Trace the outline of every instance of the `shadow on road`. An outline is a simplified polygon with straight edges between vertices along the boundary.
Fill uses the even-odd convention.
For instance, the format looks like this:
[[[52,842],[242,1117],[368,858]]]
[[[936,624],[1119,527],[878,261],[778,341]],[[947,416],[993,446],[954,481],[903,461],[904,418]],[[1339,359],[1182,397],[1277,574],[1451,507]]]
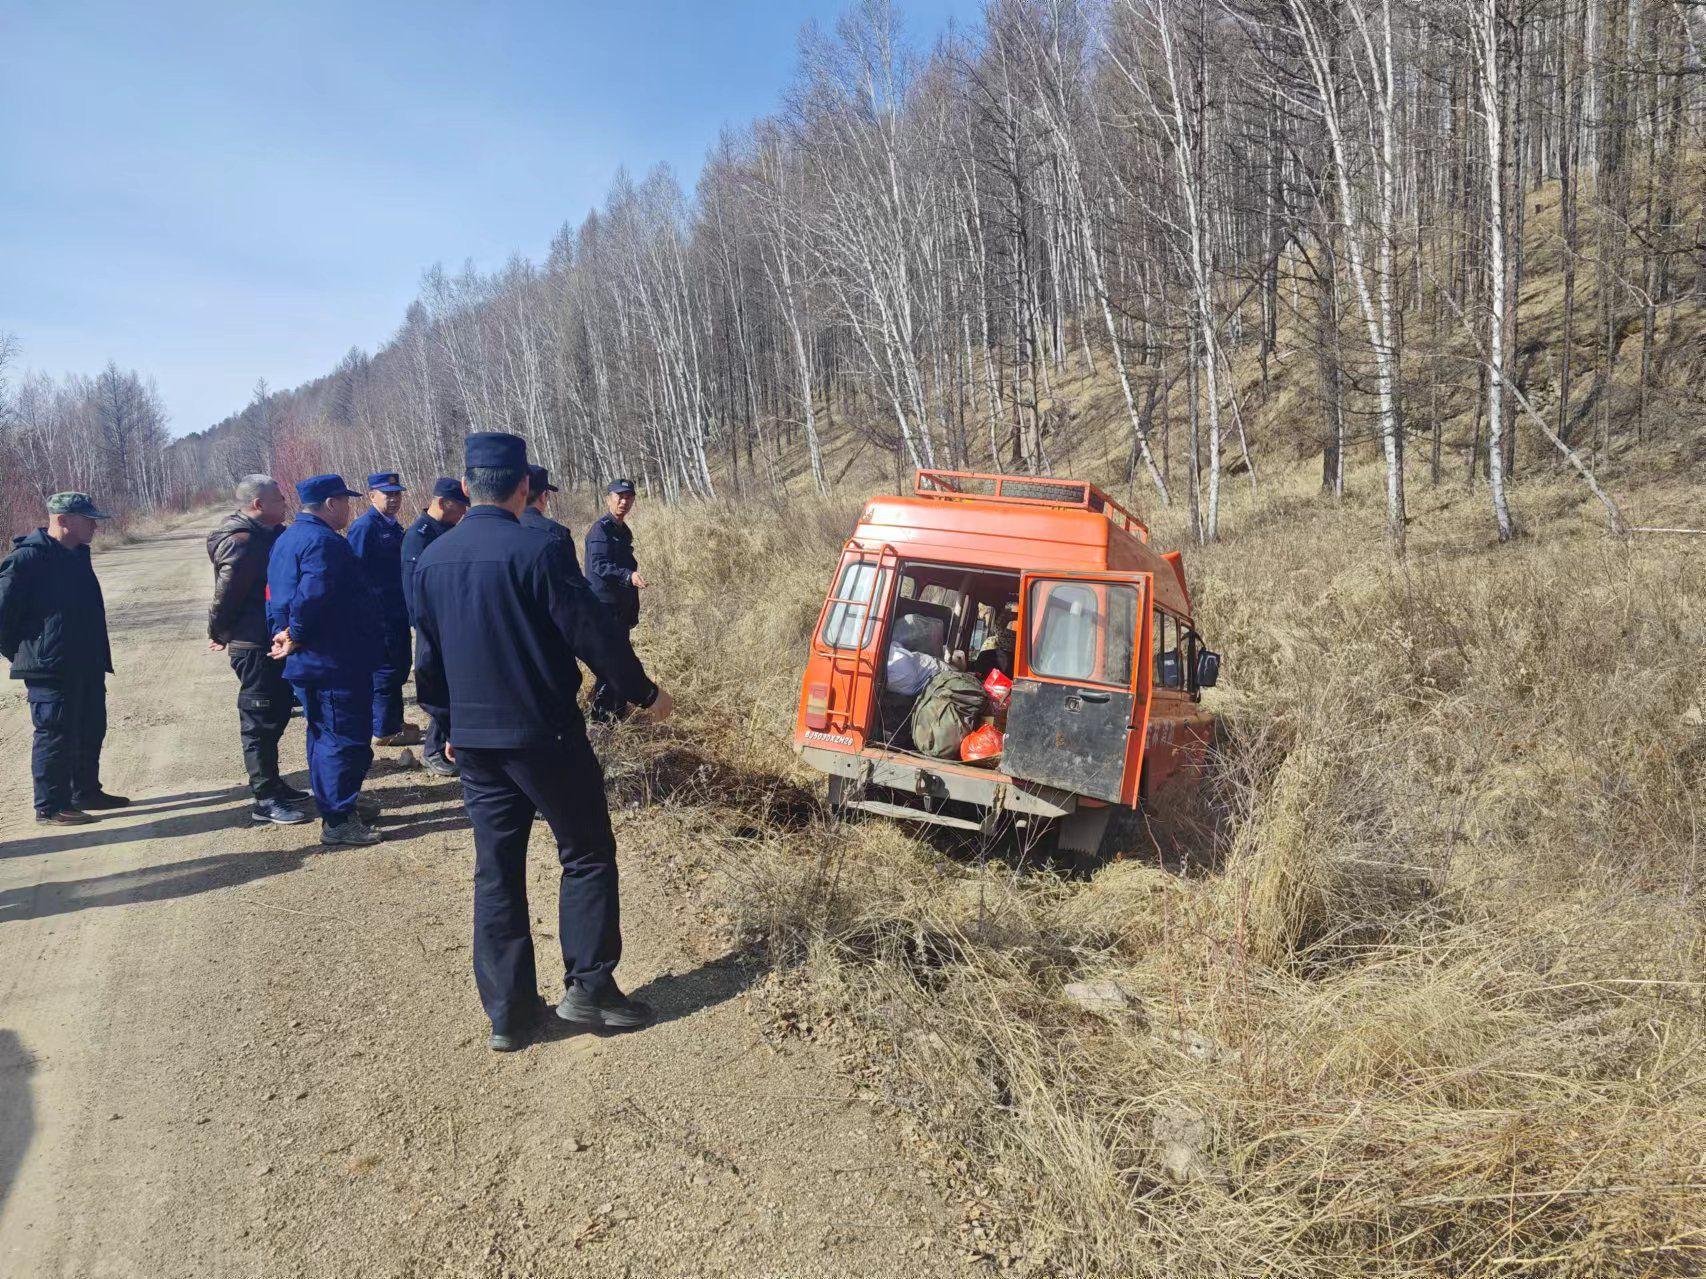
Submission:
[[[0,1209],[4,1205],[34,1134],[35,1124],[30,1077],[34,1070],[34,1061],[25,1050],[17,1034],[10,1030],[0,1029]]]
[[[0,858],[42,854],[197,835],[247,824],[248,805],[245,791],[234,788],[220,793],[228,799],[245,796],[240,806],[215,808],[156,817],[138,822],[135,816],[150,817],[148,810],[121,810],[88,826],[67,828],[42,828],[54,832],[16,840],[0,841]]]
[[[172,899],[243,884],[298,869],[310,857],[329,851],[317,845],[304,848],[266,852],[227,853],[161,866],[147,867],[79,880],[43,883],[0,891],[0,922],[30,920],[90,909]]]

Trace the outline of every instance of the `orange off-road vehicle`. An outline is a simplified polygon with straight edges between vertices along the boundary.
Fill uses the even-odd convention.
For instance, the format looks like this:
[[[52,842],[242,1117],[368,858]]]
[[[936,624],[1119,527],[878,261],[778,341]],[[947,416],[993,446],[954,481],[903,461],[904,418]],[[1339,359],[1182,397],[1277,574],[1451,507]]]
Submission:
[[[828,775],[832,805],[989,833],[1006,819],[1025,829],[1049,829],[1063,850],[1095,853],[1102,845],[1111,820],[1195,785],[1202,772],[1214,724],[1199,704],[1200,690],[1218,679],[1219,659],[1199,639],[1179,552],[1153,551],[1142,522],[1089,482],[920,470],[913,495],[872,498],[846,546],[811,640],[794,740],[804,761]],[[1001,755],[993,767],[921,754],[906,730],[915,700],[894,686],[922,653],[928,669],[999,670],[1011,680]]]

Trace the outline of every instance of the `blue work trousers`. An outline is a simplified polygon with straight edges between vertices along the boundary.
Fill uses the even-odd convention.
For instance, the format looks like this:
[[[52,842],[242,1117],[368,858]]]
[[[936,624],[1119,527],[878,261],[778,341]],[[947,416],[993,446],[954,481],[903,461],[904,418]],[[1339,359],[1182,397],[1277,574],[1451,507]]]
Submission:
[[[411,665],[410,631],[405,629],[388,631],[385,636],[383,662],[372,674],[371,727],[373,737],[389,737],[402,730],[404,701],[402,690],[409,676]]]
[[[575,982],[596,993],[609,985],[621,954],[618,870],[601,769],[583,731],[576,730],[551,747],[514,750],[457,748],[466,809],[474,830],[475,858],[473,963],[478,994],[493,1027],[501,1031],[514,1030],[537,1010],[538,990],[526,886],[527,846],[535,814],[543,815],[556,841],[561,873],[558,892],[558,929],[567,986]]]
[[[369,722],[369,699],[364,689],[316,684],[292,685],[304,712],[308,773],[317,808],[323,819],[341,821],[351,814],[373,759]]]
[[[100,793],[99,758],[107,726],[104,676],[51,681],[25,680],[26,690],[34,733],[32,760],[35,811],[44,817],[74,807]]]

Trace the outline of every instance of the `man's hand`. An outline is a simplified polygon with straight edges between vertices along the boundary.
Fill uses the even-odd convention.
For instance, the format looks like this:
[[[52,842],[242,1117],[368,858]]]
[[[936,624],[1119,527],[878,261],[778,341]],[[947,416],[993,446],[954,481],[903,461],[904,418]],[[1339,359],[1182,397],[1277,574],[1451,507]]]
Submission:
[[[638,714],[646,718],[649,722],[658,723],[666,721],[672,716],[674,708],[673,698],[667,691],[660,687],[655,701],[649,706],[639,710]]]
[[[456,751],[454,747],[450,742],[446,741],[444,745],[443,753],[446,760],[452,763],[456,763]]]
[[[630,583],[634,588],[642,590],[647,588],[647,582],[637,570],[630,573]]]
[[[269,653],[270,657],[276,660],[281,660],[296,651],[296,646],[290,635],[289,630],[285,629],[275,634]]]
[[[216,641],[210,641],[208,647],[208,651],[213,652],[223,652],[226,648],[226,644]]]

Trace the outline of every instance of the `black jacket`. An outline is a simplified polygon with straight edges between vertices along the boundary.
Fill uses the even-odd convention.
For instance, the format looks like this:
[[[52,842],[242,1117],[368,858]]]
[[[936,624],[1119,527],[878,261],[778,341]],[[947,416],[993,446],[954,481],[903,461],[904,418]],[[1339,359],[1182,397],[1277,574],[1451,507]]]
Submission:
[[[208,619],[208,635],[211,641],[240,648],[269,646],[271,641],[266,619],[266,593],[268,558],[273,545],[283,529],[282,525],[268,526],[238,511],[227,515],[207,538],[207,551],[214,570],[214,591]]]
[[[427,547],[455,526],[439,521],[423,510],[419,516],[409,527],[404,535],[401,548],[401,584],[406,607],[411,624],[415,613],[414,590],[414,577],[418,562]]]
[[[546,530],[527,527],[502,507],[473,506],[451,536],[438,539],[421,555],[414,581],[417,640],[415,671],[419,703],[434,716],[455,748],[522,749],[546,746],[585,729],[578,701],[579,657],[615,683],[625,699],[646,707],[658,694],[623,633],[584,588],[569,580],[563,542]]]
[[[0,564],[0,652],[11,664],[11,678],[25,680],[63,680],[102,677],[113,670],[102,594],[87,547],[65,549],[42,528],[14,540],[14,551]]]
[[[631,627],[637,624],[639,613],[639,592],[630,581],[638,566],[633,549],[633,531],[626,524],[607,513],[588,529],[585,540],[587,568],[586,574],[594,593],[624,625]]]
[[[520,522],[523,526],[542,529],[560,540],[567,554],[567,563],[571,580],[584,587],[590,584],[582,572],[576,552],[572,535],[568,528],[532,506],[527,506],[520,517]]]

